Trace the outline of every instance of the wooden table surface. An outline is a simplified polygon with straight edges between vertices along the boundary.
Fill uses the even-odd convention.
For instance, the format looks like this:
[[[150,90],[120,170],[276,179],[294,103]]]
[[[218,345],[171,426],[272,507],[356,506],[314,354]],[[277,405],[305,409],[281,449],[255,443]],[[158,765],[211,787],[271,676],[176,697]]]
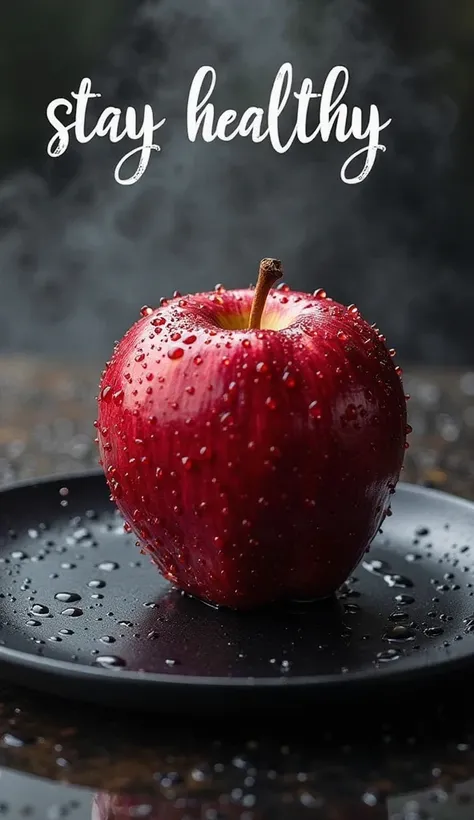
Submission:
[[[95,818],[149,817],[211,820],[315,817],[330,820],[382,818],[401,820],[462,820],[474,817],[474,720],[471,691],[460,686],[459,697],[437,695],[427,711],[389,703],[376,715],[354,715],[337,724],[326,722],[324,715],[310,715],[297,726],[279,719],[270,727],[245,719],[212,725],[172,717],[150,718],[101,711],[15,689],[0,689],[0,802],[0,812],[10,817],[90,818],[95,800]],[[0,359],[0,485],[51,474],[72,474],[97,466],[97,453],[94,445],[95,391],[102,364],[48,362],[20,356]],[[414,429],[403,478],[474,499],[474,372],[413,369],[406,372],[403,384],[412,397],[409,403],[410,421]],[[31,774],[47,780],[30,779]]]

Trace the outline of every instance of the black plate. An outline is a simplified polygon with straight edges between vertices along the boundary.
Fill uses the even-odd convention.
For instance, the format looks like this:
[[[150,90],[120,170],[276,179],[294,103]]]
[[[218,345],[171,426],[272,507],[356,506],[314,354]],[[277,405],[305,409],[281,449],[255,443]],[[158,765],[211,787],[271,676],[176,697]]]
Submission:
[[[134,538],[124,533],[122,520],[111,504],[103,477],[95,474],[13,487],[0,494],[0,566],[2,573],[0,600],[0,665],[2,676],[22,684],[68,696],[147,709],[182,708],[188,710],[296,705],[303,699],[334,698],[397,683],[432,680],[436,672],[450,672],[461,665],[474,664],[474,601],[472,572],[474,552],[474,505],[446,494],[401,484],[394,498],[393,513],[362,564],[335,600],[315,604],[293,603],[245,615],[213,608],[172,588],[134,545]]]

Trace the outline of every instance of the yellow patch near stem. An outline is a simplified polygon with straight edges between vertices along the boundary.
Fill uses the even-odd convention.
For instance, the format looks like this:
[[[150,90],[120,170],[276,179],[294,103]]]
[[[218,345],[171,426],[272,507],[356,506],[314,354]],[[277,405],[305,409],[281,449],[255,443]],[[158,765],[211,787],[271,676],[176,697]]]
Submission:
[[[281,330],[287,327],[292,322],[295,317],[290,311],[284,314],[280,311],[274,309],[271,304],[263,313],[260,330]],[[229,314],[219,313],[214,317],[219,327],[230,330],[243,330],[247,329],[250,315],[249,311],[244,311],[246,312]]]

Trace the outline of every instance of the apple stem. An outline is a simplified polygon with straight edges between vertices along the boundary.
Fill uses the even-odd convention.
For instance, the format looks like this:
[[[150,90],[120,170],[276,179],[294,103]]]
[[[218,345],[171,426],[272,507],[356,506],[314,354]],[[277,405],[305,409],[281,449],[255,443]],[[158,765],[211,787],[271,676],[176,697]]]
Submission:
[[[260,329],[261,321],[266,302],[267,297],[271,289],[277,280],[281,278],[283,274],[283,270],[281,261],[277,259],[265,258],[260,263],[258,278],[254,296],[249,320],[248,329]]]

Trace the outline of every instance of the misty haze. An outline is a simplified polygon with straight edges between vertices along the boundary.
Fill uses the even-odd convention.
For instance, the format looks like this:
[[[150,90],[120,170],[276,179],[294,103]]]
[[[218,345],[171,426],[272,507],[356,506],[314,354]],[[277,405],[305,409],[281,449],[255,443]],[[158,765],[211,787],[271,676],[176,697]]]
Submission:
[[[405,362],[472,364],[474,351],[470,322],[474,291],[471,263],[472,238],[469,187],[473,172],[469,144],[473,125],[460,76],[463,69],[455,44],[460,32],[446,26],[441,5],[436,2],[428,31],[422,15],[405,20],[413,36],[402,36],[389,10],[381,15],[370,2],[287,0],[201,0],[197,7],[188,0],[149,0],[130,11],[129,3],[103,4],[99,26],[92,2],[83,4],[82,43],[74,25],[75,4],[71,6],[70,24],[51,36],[48,49],[38,41],[45,23],[32,11],[25,32],[18,35],[37,57],[36,69],[12,67],[9,108],[13,131],[3,128],[3,178],[0,188],[0,266],[3,294],[0,306],[0,344],[2,352],[26,352],[108,358],[113,343],[138,316],[139,308],[171,293],[211,289],[218,281],[227,286],[245,286],[254,281],[262,256],[281,257],[290,287],[312,291],[323,286],[333,298],[357,305],[369,321],[376,322]],[[378,105],[382,121],[393,118],[382,139],[388,151],[378,154],[373,170],[361,185],[347,186],[340,179],[340,167],[360,142],[295,144],[286,154],[277,154],[268,143],[254,144],[249,139],[190,143],[186,131],[186,104],[191,80],[201,65],[212,65],[219,76],[214,98],[217,109],[265,106],[277,71],[286,60],[294,65],[296,87],[308,76],[319,91],[333,65],[346,65],[351,75],[346,104],[367,110],[371,103]],[[53,132],[46,119],[46,106],[54,97],[68,97],[84,76],[92,77],[93,89],[103,97],[90,103],[92,127],[103,107],[152,104],[156,121],[166,116],[166,125],[158,134],[162,152],[152,154],[147,170],[137,184],[125,188],[114,181],[114,165],[135,145],[95,139],[85,146],[73,142],[61,158],[48,158],[45,148]],[[14,9],[7,12],[4,39],[20,25]],[[294,127],[294,109],[288,104],[287,127]],[[45,11],[54,19],[54,2]]]

